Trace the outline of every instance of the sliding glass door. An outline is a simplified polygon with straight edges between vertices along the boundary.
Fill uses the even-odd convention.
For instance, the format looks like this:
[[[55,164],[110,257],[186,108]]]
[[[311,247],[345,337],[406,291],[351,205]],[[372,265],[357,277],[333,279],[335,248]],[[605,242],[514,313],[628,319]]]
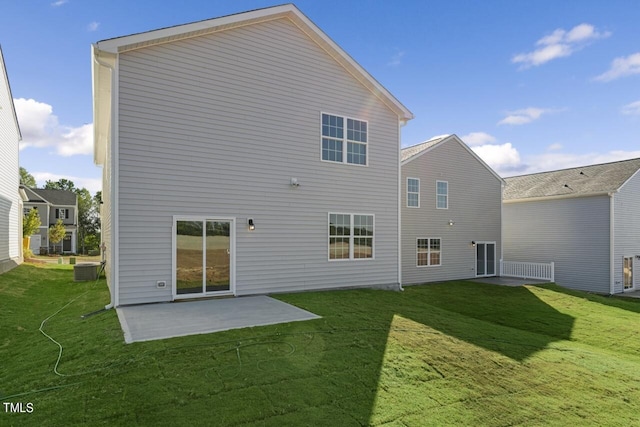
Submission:
[[[232,262],[233,248],[232,231],[233,220],[203,219],[189,220],[176,220],[175,227],[175,295],[180,296],[191,296],[195,297],[207,294],[232,293]]]

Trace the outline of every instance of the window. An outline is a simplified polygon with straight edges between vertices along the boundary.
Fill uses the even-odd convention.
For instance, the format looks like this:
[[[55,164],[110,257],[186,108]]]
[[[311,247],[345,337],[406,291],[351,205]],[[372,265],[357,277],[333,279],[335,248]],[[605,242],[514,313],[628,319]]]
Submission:
[[[322,160],[343,163],[362,165],[367,165],[367,122],[323,113],[322,116]],[[346,134],[345,131],[345,121],[346,123]],[[346,147],[346,157],[344,152]]]
[[[436,181],[437,209],[448,209],[448,181]]]
[[[416,246],[417,258],[417,266],[441,266],[441,238],[418,238]]]
[[[419,198],[420,184],[420,180],[416,178],[407,178],[407,207],[419,207]]]
[[[60,218],[61,219],[68,219],[69,217],[69,213],[68,209],[62,208],[58,208],[60,209],[56,209],[56,219]]]
[[[374,219],[373,215],[349,214],[341,214],[329,213],[329,249],[329,260],[369,259],[373,258]]]

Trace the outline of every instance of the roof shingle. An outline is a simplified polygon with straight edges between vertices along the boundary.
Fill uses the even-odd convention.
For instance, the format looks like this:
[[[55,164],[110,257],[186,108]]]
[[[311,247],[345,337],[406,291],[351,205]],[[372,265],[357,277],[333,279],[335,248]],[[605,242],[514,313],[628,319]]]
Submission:
[[[640,169],[640,158],[586,166],[505,178],[507,184],[503,194],[503,200],[533,199],[543,197],[573,197],[594,194],[601,194],[613,192],[617,190]]]

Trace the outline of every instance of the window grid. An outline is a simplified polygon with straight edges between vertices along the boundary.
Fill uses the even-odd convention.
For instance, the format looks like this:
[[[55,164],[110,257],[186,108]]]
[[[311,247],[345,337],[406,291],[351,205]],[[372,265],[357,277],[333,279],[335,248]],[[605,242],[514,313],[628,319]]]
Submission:
[[[407,207],[419,207],[419,191],[420,183],[419,179],[415,178],[407,178]]]
[[[339,214],[329,213],[329,260],[369,259],[373,259],[374,237],[374,219],[373,215],[350,214]]]
[[[367,158],[368,124],[364,121],[353,119],[322,113],[322,143],[321,156],[322,160],[359,165],[367,166]],[[344,123],[346,119],[346,136]],[[346,148],[346,156],[343,154]]]
[[[436,184],[437,206],[436,204],[437,209],[448,209],[448,181],[437,181]]]
[[[418,238],[416,242],[417,264],[418,267],[423,266],[441,266],[441,238]]]

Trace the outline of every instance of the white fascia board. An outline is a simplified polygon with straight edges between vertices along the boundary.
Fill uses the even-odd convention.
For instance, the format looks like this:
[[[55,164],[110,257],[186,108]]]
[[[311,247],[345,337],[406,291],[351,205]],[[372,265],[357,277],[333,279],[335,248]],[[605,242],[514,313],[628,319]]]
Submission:
[[[503,201],[504,204],[539,201],[550,200],[554,200],[567,199],[588,197],[603,196],[610,196],[613,192],[593,192],[595,193],[573,194],[558,195],[550,196],[546,196],[527,198],[504,200]]]
[[[98,165],[104,165],[106,158],[106,149],[108,138],[110,137],[111,115],[112,79],[112,74],[116,64],[116,55],[100,51],[94,44],[92,47],[92,82],[93,104],[94,136],[94,163]]]

